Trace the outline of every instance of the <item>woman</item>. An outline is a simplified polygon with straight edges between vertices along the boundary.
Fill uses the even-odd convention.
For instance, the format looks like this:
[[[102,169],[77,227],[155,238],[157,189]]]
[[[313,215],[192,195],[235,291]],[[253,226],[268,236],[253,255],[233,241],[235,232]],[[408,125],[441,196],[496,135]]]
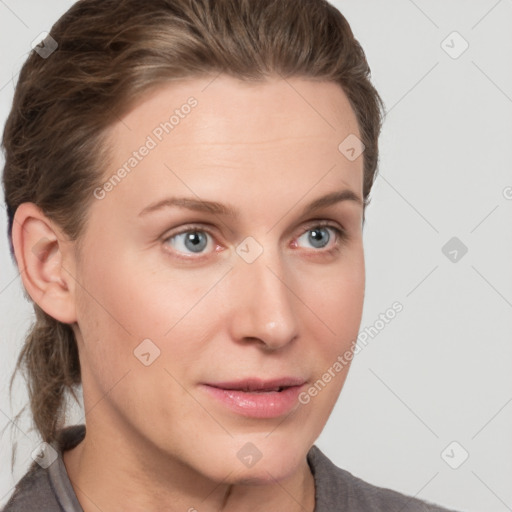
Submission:
[[[314,445],[337,400],[349,369],[361,318],[365,282],[362,226],[377,165],[382,101],[371,84],[365,56],[341,13],[321,0],[115,0],[81,0],[57,22],[43,46],[35,49],[22,69],[3,141],[6,157],[4,184],[14,256],[38,318],[20,355],[19,366],[26,369],[34,422],[44,442],[27,474],[22,478],[4,511],[37,509],[76,511],[145,510],[232,511],[431,510],[444,509],[362,481],[336,466]],[[66,399],[82,388],[85,424],[65,428]]]

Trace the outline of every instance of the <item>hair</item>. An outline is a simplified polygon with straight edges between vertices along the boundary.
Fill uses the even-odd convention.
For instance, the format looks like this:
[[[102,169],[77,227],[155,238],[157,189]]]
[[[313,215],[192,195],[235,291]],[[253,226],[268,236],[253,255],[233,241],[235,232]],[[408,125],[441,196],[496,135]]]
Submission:
[[[79,244],[95,189],[100,184],[108,162],[107,130],[151,89],[173,81],[224,73],[244,81],[259,81],[271,76],[304,78],[338,83],[347,96],[357,119],[364,150],[363,198],[365,208],[377,172],[379,135],[383,116],[383,103],[370,80],[371,74],[364,52],[343,15],[325,0],[145,0],[81,0],[74,4],[52,27],[50,35],[59,45],[46,59],[33,50],[22,67],[2,139],[5,161],[3,181],[8,217],[8,237],[13,258],[12,225],[17,206],[31,201],[71,239]],[[34,303],[35,319],[19,355],[11,383],[19,369],[23,372],[27,385],[33,424],[45,442],[54,442],[65,420],[67,394],[82,383],[77,344],[71,325],[60,323]]]

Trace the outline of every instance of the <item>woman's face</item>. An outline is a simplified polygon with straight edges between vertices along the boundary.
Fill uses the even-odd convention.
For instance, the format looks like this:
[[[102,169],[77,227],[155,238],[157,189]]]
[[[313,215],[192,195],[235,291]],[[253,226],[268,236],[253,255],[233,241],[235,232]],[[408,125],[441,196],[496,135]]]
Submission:
[[[299,465],[327,422],[349,369],[335,364],[352,345],[360,325],[364,292],[364,260],[362,240],[362,195],[363,157],[349,150],[359,133],[356,118],[343,91],[334,83],[290,79],[248,84],[223,76],[214,79],[196,79],[168,85],[153,92],[114,126],[110,134],[113,155],[101,188],[95,191],[79,258],[74,264],[76,313],[88,435],[104,433],[117,448],[140,460],[149,455],[153,464],[171,460],[214,480],[264,482],[289,476]],[[307,207],[336,193],[338,200],[320,202],[314,210]]]

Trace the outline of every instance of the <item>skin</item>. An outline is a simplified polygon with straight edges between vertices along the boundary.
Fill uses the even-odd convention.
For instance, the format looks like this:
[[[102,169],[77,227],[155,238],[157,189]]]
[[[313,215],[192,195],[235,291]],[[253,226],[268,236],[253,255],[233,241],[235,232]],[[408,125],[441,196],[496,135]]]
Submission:
[[[306,406],[298,402],[290,415],[267,419],[246,418],[215,402],[199,384],[255,377],[266,379],[284,376],[303,377],[312,386],[355,341],[361,321],[365,280],[362,234],[363,202],[345,200],[305,215],[301,212],[306,204],[333,191],[349,190],[362,199],[363,157],[350,162],[337,147],[350,134],[360,135],[356,118],[342,89],[335,83],[276,78],[249,84],[221,75],[213,81],[199,78],[167,85],[149,93],[109,131],[112,159],[105,173],[105,181],[143,144],[149,134],[192,95],[199,103],[135,168],[101,200],[93,198],[79,252],[55,224],[29,202],[17,209],[13,239],[25,286],[34,300],[51,316],[73,325],[79,347],[87,432],[84,442],[64,454],[65,466],[84,511],[180,510],[223,511],[314,510],[315,483],[305,456],[321,432],[341,391],[349,366],[340,371]],[[139,216],[146,206],[173,195],[225,203],[240,211],[236,217],[174,207]],[[193,253],[184,243],[184,236],[169,238],[193,223],[189,232],[207,231],[208,244],[201,254]],[[147,367],[133,354],[143,339],[151,339],[161,354]],[[235,250],[250,235],[264,250],[253,263],[247,263]],[[245,467],[236,454],[249,441],[263,454],[254,467]],[[322,230],[324,247],[316,247],[308,236],[321,220],[347,233],[343,240],[331,229]],[[31,250],[36,244],[45,249],[37,259]]]

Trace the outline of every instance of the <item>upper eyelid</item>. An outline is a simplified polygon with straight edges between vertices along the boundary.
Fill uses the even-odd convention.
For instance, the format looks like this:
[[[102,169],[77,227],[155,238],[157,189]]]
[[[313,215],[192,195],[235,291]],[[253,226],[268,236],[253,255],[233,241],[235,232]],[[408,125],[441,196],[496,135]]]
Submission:
[[[298,236],[302,236],[306,232],[315,227],[329,227],[333,229],[338,229],[343,232],[347,232],[344,226],[338,222],[325,219],[313,219],[304,223],[303,224],[303,228]],[[214,236],[212,232],[215,231],[208,223],[203,223],[200,222],[196,223],[191,223],[183,226],[176,232],[171,232],[165,235],[165,240],[185,233],[197,231],[203,231],[213,236]]]

